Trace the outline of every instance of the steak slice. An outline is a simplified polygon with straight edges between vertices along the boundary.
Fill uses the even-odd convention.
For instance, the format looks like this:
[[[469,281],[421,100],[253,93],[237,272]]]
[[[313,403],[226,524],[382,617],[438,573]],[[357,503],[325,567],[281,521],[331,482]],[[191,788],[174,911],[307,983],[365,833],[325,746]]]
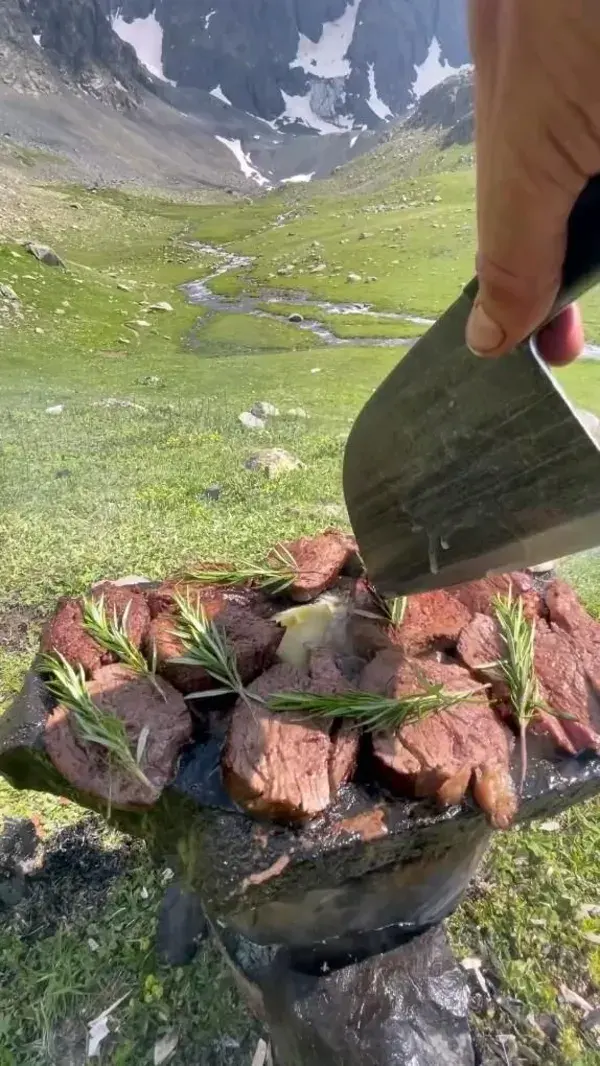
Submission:
[[[493,614],[493,601],[496,596],[508,596],[511,591],[513,596],[520,596],[523,601],[525,615],[529,618],[533,618],[542,614],[543,606],[541,598],[536,589],[531,575],[521,570],[506,574],[494,575],[475,581],[455,586],[448,590],[451,595],[467,607],[471,615],[478,614]]]
[[[393,626],[382,614],[381,604],[364,581],[357,581],[349,617],[349,634],[356,654],[367,660],[371,658],[379,651],[391,646],[397,647],[407,656],[419,655],[434,650],[447,650],[455,647],[462,629],[469,622],[471,615],[469,609],[445,590],[436,590],[407,597],[402,623]]]
[[[273,663],[279,645],[284,635],[284,630],[271,618],[265,617],[263,602],[251,591],[237,590],[233,596],[226,592],[217,592],[213,589],[212,598],[201,601],[206,617],[217,626],[233,651],[242,683],[250,682]],[[180,664],[171,660],[187,655],[183,641],[175,634],[180,625],[176,611],[159,614],[151,623],[147,645],[149,656],[156,652],[157,668],[178,690],[186,694],[204,691],[221,686],[200,666]]]
[[[432,713],[416,723],[407,725],[398,730],[376,733],[372,739],[375,776],[394,793],[422,797],[434,796],[441,805],[460,803],[471,783],[476,802],[484,809],[494,828],[508,828],[516,812],[517,802],[510,770],[510,757],[514,743],[512,735],[496,716],[484,692],[453,706],[450,710]],[[468,671],[456,664],[427,659],[412,660],[404,656],[400,649],[392,648],[381,652],[366,666],[361,679],[361,689],[395,699],[423,689],[424,682],[442,684],[447,691],[470,692],[476,685]]]
[[[309,602],[334,585],[342,570],[356,552],[356,543],[352,537],[336,530],[328,530],[316,537],[305,537],[280,545],[283,550],[291,555],[296,565],[296,574],[292,583],[285,591],[287,596],[297,602]]]
[[[87,677],[92,677],[99,669],[116,661],[116,657],[100,645],[85,629],[83,623],[83,604],[81,598],[64,597],[59,601],[56,612],[46,625],[41,637],[41,651],[45,653],[59,652],[73,667],[81,665]],[[116,609],[118,620],[122,622],[124,613],[128,607],[126,630],[128,637],[136,647],[141,647],[146,636],[150,621],[150,614],[144,593],[136,586],[118,586],[107,582],[96,587],[91,594],[96,603],[103,599],[107,617],[111,620]]]
[[[194,606],[223,596],[225,592],[230,594],[244,596],[244,587],[226,586],[214,584],[207,584],[197,581],[174,577],[165,581],[155,589],[148,592],[147,597],[152,619],[165,612],[172,611],[176,608],[176,596],[188,601]],[[197,568],[200,573],[203,568],[207,571],[216,571],[220,569],[230,569],[223,563],[198,564]]]
[[[150,784],[145,783],[115,764],[111,766],[103,748],[95,744],[84,744],[78,735],[73,713],[59,704],[47,718],[44,741],[47,752],[57,770],[77,789],[123,809],[150,807],[156,802],[162,791],[175,775],[180,751],[192,736],[192,721],[181,695],[163,680],[157,680],[162,696],[147,678],[143,678],[121,665],[112,665],[100,669],[87,688],[94,702],[101,710],[115,715],[124,722],[134,756],[142,729],[148,728],[146,744],[140,762],[140,767]]]
[[[540,710],[529,726],[531,732],[548,738],[555,746],[572,755],[587,749],[599,750],[600,738],[597,731],[600,721],[598,703],[593,687],[589,683],[584,664],[575,643],[568,634],[550,626],[540,618],[536,623],[534,661],[541,699],[548,707],[548,711]],[[505,650],[495,618],[478,614],[461,634],[458,646],[459,655],[471,671],[492,682],[494,696],[503,706],[506,712],[512,716],[509,690],[496,669],[487,665],[504,657]]]
[[[589,615],[579,600],[573,588],[563,581],[557,580],[550,584],[546,590],[546,601],[552,626],[565,632],[573,639],[590,681],[594,688],[600,693],[600,623]]]
[[[235,802],[257,816],[285,822],[301,821],[317,816],[333,802],[341,785],[350,779],[355,769],[359,740],[356,731],[343,730],[337,733],[325,723],[321,724],[297,714],[272,714],[264,704],[251,699],[236,702],[222,759],[223,776],[227,789]],[[251,684],[248,692],[263,700],[274,693],[303,692],[319,694],[348,691],[351,687],[342,677],[332,660],[326,665],[324,653],[319,653],[312,675],[285,664],[277,664]]]

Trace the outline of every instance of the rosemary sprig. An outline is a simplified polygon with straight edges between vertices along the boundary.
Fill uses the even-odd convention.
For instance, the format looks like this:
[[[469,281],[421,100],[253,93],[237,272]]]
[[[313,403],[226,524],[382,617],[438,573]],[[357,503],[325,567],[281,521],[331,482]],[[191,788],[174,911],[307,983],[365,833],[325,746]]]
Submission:
[[[60,653],[43,656],[41,666],[47,688],[63,706],[70,711],[76,731],[84,744],[93,744],[104,749],[110,762],[114,761],[122,771],[139,780],[153,790],[152,785],[141,769],[131,750],[125,726],[122,720],[115,715],[98,707],[92,699],[87,689],[84,672],[80,665],[76,671]]]
[[[358,610],[356,613],[364,616],[386,621],[391,625],[395,627],[401,626],[405,617],[408,599],[408,596],[399,596],[392,598],[387,598],[383,596],[376,590],[374,586],[369,585],[369,591],[377,607],[379,613]]]
[[[403,624],[407,606],[407,596],[399,596],[392,599],[385,600],[386,611],[393,626],[399,626]]]
[[[266,699],[269,710],[276,712],[301,712],[309,716],[326,720],[337,719],[350,719],[357,727],[371,732],[381,730],[395,730],[420,721],[429,715],[449,710],[458,704],[470,701],[487,686],[480,686],[469,691],[457,692],[445,690],[442,684],[424,683],[423,690],[397,699],[392,699],[359,692],[337,695],[315,695],[308,693],[277,693]]]
[[[540,696],[539,686],[535,671],[534,653],[535,637],[535,621],[526,618],[521,597],[514,598],[511,589],[506,597],[496,596],[493,602],[494,609],[506,655],[496,663],[489,665],[497,667],[502,678],[508,686],[512,708],[517,723],[519,734],[521,769],[520,787],[522,791],[527,771],[527,750],[526,733],[537,712],[549,710]]]
[[[232,569],[222,568],[202,571],[192,570],[186,575],[186,579],[206,585],[234,585],[251,584],[272,595],[279,595],[291,586],[297,575],[297,566],[291,553],[281,544],[271,551],[268,560],[258,563],[244,562]]]
[[[127,623],[132,601],[127,604],[120,621],[115,607],[112,619],[107,617],[103,595],[99,600],[85,597],[83,601],[83,627],[100,645],[113,654],[130,669],[148,679],[163,700],[167,699],[156,679],[156,649],[154,649],[151,662],[149,664],[141,651],[131,640],[127,633]]]
[[[207,616],[202,604],[192,605],[188,599],[176,594],[175,601],[179,614],[180,625],[173,634],[182,641],[186,650],[186,655],[171,660],[173,663],[203,668],[221,687],[191,694],[185,698],[204,698],[229,693],[233,693],[247,702],[248,697],[239,673],[235,656],[224,634]]]

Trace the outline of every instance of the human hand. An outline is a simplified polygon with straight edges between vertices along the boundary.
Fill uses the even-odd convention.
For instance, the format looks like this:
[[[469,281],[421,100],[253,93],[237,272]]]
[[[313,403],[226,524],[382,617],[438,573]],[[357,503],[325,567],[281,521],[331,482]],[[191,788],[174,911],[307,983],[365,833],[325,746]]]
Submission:
[[[573,205],[590,177],[600,172],[600,0],[469,0],[471,46],[475,64],[475,98],[477,159],[478,273],[481,288],[467,327],[467,342],[476,355],[499,356],[513,348],[545,321],[557,297],[566,247],[566,225]],[[539,332],[538,348],[549,363],[562,364],[577,358],[584,345],[583,330],[578,306],[572,305]]]

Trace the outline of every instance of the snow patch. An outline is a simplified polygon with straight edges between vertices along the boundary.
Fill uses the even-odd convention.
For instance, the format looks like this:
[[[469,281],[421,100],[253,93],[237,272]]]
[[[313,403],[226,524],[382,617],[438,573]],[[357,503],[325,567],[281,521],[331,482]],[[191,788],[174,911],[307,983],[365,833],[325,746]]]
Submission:
[[[215,135],[215,139],[221,143],[230,150],[235,157],[243,174],[251,180],[262,186],[269,186],[268,179],[257,170],[253,165],[249,155],[244,152],[240,139],[228,139],[219,135]]]
[[[284,184],[304,183],[309,182],[314,178],[316,172],[312,172],[307,174],[298,174],[281,180],[281,183]]]
[[[386,120],[394,116],[387,105],[382,101],[377,92],[375,78],[375,66],[373,62],[368,67],[369,96],[366,102],[369,107],[376,116],[382,120]]]
[[[155,10],[145,18],[139,18],[127,23],[122,16],[120,7],[112,18],[112,27],[115,33],[125,42],[132,46],[140,63],[152,74],[159,79],[172,85],[177,84],[165,76],[162,63],[163,37],[163,31],[162,27],[156,18]]]
[[[282,91],[285,107],[284,111],[276,121],[290,123],[297,122],[322,134],[337,133],[352,128],[352,118],[348,116],[340,116],[336,125],[319,116],[313,109],[311,102],[311,89],[304,95],[289,95]]]
[[[353,39],[361,0],[349,0],[344,13],[337,19],[324,23],[320,39],[316,42],[300,33],[296,58],[290,64],[290,69],[297,67],[316,77],[328,79],[339,77],[345,77],[351,73],[351,66],[346,56]]]
[[[220,84],[210,91],[210,95],[219,100],[228,106],[232,106],[231,102],[222,91]]]
[[[415,65],[415,79],[413,83],[412,90],[415,97],[419,98],[450,76],[469,68],[467,64],[456,69],[441,58],[442,52],[440,44],[437,38],[433,36],[427,57],[420,66]]]
[[[212,9],[205,17],[204,26],[205,31],[209,29],[211,19],[213,18],[216,13],[216,9]]]
[[[41,34],[32,34],[34,41],[38,47],[42,48],[41,41]]]

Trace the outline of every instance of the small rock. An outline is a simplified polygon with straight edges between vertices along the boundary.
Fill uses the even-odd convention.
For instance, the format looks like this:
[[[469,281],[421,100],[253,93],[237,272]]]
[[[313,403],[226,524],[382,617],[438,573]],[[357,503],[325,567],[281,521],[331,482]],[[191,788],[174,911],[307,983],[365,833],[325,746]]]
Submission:
[[[55,479],[63,479],[67,478],[71,476],[71,471],[67,469],[62,469],[55,472]]]
[[[32,242],[26,243],[26,250],[45,265],[56,267],[64,267],[64,263],[56,253],[49,247]]]
[[[311,268],[310,273],[314,274],[319,273],[323,273],[327,269],[327,265],[324,263],[320,263]]]
[[[316,368],[312,368],[310,371],[311,374],[315,374],[321,372],[321,369],[323,368],[318,367],[314,367]]]
[[[146,320],[141,319],[139,320],[134,320],[134,326],[138,327],[139,328],[146,328],[150,326],[150,323]]]
[[[550,821],[545,821],[538,824],[538,829],[545,832],[557,832],[561,830],[561,823],[556,820],[548,820]]]
[[[164,383],[160,377],[155,375],[148,375],[138,379],[138,383],[145,386],[158,388],[163,386]]]
[[[64,410],[64,405],[60,404],[61,405],[48,406],[45,413],[53,415],[62,414]]]
[[[286,265],[288,266],[278,268],[277,273],[280,276],[286,276],[291,274],[294,269],[292,265]]]
[[[373,233],[371,232],[364,231],[359,234],[358,240],[363,240],[368,239],[372,237],[373,237]]]
[[[219,500],[221,496],[222,492],[222,488],[219,484],[215,484],[207,487],[204,491],[202,495],[204,499],[215,501]]]
[[[303,323],[304,319],[303,315],[299,313],[293,313],[289,315],[288,320],[291,323]]]
[[[37,328],[36,326],[34,332],[39,335],[42,335],[44,332],[43,328],[42,328],[38,326]]]
[[[435,203],[438,203],[442,201],[442,197],[440,195],[436,195],[433,199],[434,204]]]
[[[307,413],[304,409],[300,408],[291,408],[286,413],[288,417],[302,419],[306,419],[309,417]]]
[[[262,450],[249,457],[244,464],[246,469],[253,471],[263,471],[270,480],[282,474],[305,468],[305,464],[296,457],[282,449],[275,448]]]
[[[133,291],[133,286],[131,283],[123,282],[117,282],[117,289],[124,291],[129,292]]]
[[[173,308],[171,304],[166,301],[159,301],[149,306],[148,310],[156,312],[173,312]]]
[[[254,403],[250,410],[252,414],[258,418],[263,419],[270,417],[277,417],[279,414],[279,410],[273,405],[264,401],[259,401]]]
[[[66,312],[64,308],[60,307],[60,308],[55,309],[55,315],[57,315],[61,316],[66,314]]]
[[[245,428],[261,430],[265,428],[265,422],[260,418],[249,412],[243,412],[238,415],[238,420]]]
[[[378,278],[375,276],[367,276],[366,280],[368,283],[377,282]]]
[[[362,279],[361,275],[351,272],[347,275],[347,281],[352,283],[356,282],[360,282]]]
[[[6,300],[17,303],[19,302],[19,298],[16,293],[14,289],[9,285],[4,283],[0,283],[0,297]]]

